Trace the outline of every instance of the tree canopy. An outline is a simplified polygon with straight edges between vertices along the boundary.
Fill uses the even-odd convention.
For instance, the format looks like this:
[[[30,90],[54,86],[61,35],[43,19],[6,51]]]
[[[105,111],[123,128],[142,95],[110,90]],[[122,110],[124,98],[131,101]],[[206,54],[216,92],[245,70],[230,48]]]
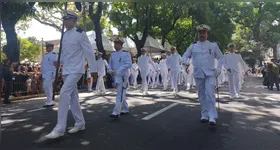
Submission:
[[[274,53],[274,57],[277,58],[277,48],[280,38],[279,18],[280,14],[280,2],[204,2],[194,3],[178,1],[170,2],[151,2],[148,3],[144,2],[117,2],[109,3],[101,2],[79,3],[80,11],[75,6],[73,2],[68,4],[69,9],[78,13],[81,17],[77,25],[87,31],[91,30],[95,30],[97,34],[97,46],[99,50],[103,51],[101,34],[106,33],[110,35],[110,27],[113,26],[117,28],[121,36],[128,37],[134,41],[138,51],[138,56],[140,53],[140,49],[144,46],[147,36],[150,35],[155,38],[160,39],[163,46],[167,42],[176,47],[181,55],[191,43],[197,40],[197,32],[195,27],[200,24],[206,24],[210,26],[209,36],[209,40],[216,42],[224,53],[227,49],[228,42],[235,42],[239,51],[246,51],[251,50],[254,54],[256,59],[263,60],[263,54],[268,48],[272,48]],[[63,2],[49,3],[49,2],[29,3],[20,3],[4,2],[5,8],[2,15],[3,21],[3,27],[6,34],[8,33],[7,40],[8,51],[14,52],[17,47],[16,31],[13,29],[16,23],[23,23],[19,20],[26,20],[30,16],[42,23],[53,27],[60,31],[61,29],[61,19],[56,17],[55,13],[63,13]],[[29,24],[24,24],[20,27],[26,28]]]

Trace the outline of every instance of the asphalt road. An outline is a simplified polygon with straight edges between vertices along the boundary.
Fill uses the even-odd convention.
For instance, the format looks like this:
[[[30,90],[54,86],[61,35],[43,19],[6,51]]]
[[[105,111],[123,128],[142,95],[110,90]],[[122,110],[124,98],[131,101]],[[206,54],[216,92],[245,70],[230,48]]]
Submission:
[[[200,108],[195,91],[189,93],[185,92],[182,86],[178,96],[174,97],[170,91],[164,92],[159,89],[152,89],[149,96],[142,96],[139,91],[129,90],[127,96],[130,107],[130,114],[123,116],[118,120],[112,120],[109,116],[113,108],[116,94],[114,90],[110,90],[105,96],[95,95],[92,93],[81,93],[80,98],[82,107],[86,121],[86,130],[72,135],[66,133],[64,137],[56,140],[48,140],[43,137],[50,132],[56,124],[57,114],[57,107],[42,109],[43,98],[32,99],[15,102],[11,105],[4,105],[1,113],[2,117],[1,124],[1,137],[2,135],[1,147],[12,148],[86,148],[107,149],[112,148],[125,150],[149,149],[171,149],[175,150],[179,149],[202,150],[216,149],[217,150],[225,149],[230,150],[245,149],[260,150],[258,149],[273,150],[280,150],[280,111],[279,92],[275,91],[269,91],[261,85],[261,79],[256,77],[247,77],[242,92],[242,97],[235,100],[229,100],[227,90],[227,86],[220,89],[220,103],[219,118],[216,128],[208,128],[208,124],[203,124],[199,122],[200,116]],[[68,127],[71,127],[74,123],[71,112],[69,111]]]

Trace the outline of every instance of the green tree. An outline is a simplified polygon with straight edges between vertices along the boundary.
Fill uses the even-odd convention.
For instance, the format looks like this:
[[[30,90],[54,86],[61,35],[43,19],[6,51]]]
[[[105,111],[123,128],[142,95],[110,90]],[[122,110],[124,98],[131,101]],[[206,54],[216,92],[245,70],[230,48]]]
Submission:
[[[280,39],[279,30],[279,24],[278,24],[280,12],[279,11],[280,6],[279,2],[252,2],[250,3],[238,3],[238,5],[234,14],[233,15],[233,20],[238,24],[249,29],[250,30],[245,33],[248,34],[244,40],[251,41],[253,41],[255,47],[252,49],[254,53],[258,55],[259,60],[261,61],[263,57],[261,55],[262,52],[269,48],[273,48],[274,58],[277,59],[277,43],[278,45]]]
[[[109,17],[112,25],[115,27],[120,31],[120,35],[124,37],[128,37],[132,40],[133,40],[135,44],[137,49],[138,55],[139,57],[141,54],[141,49],[144,45],[152,25],[151,26],[152,18],[152,14],[155,10],[155,4],[151,2],[149,4],[143,3],[131,2],[127,3],[123,2],[114,2],[116,3],[111,3],[111,9],[109,13]],[[139,31],[143,35],[139,36]]]
[[[34,61],[38,55],[40,55],[41,51],[41,46],[39,41],[37,41],[35,37],[31,37],[27,38],[17,38],[19,39],[20,47],[20,60],[29,59],[27,60]]]
[[[177,23],[179,19],[184,18],[187,16],[187,13],[190,6],[190,3],[184,2],[160,2],[162,3],[157,3],[155,6],[155,10],[153,14],[152,15],[152,24],[151,22],[152,27],[150,33],[149,31],[150,35],[151,35],[155,37],[161,38],[161,44],[164,46],[165,41],[168,35],[171,31],[175,29],[176,23]]]
[[[7,55],[8,59],[9,59],[13,62],[19,61],[19,46],[18,42],[17,35],[15,28],[16,23],[21,19],[27,18],[26,17],[26,16],[34,12],[33,6],[35,5],[35,2],[0,2],[2,3],[1,16],[2,20],[2,24],[4,31],[6,35],[7,45],[5,49],[3,49],[4,53]]]

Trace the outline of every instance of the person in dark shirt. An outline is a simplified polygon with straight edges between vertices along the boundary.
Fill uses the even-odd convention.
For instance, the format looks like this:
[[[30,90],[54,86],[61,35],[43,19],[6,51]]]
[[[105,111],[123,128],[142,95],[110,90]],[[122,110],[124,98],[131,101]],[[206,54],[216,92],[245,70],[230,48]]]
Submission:
[[[6,104],[10,104],[11,102],[9,101],[9,97],[11,93],[12,89],[12,73],[10,69],[10,62],[7,58],[5,61],[4,59],[4,63],[2,69],[2,79],[4,79],[4,84],[5,82],[4,87],[5,85],[4,98],[3,103]]]

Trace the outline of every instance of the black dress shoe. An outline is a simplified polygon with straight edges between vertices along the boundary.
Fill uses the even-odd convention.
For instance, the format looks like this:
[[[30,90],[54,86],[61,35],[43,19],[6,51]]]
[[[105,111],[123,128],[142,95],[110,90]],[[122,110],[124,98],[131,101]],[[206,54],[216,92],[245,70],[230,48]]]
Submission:
[[[216,122],[210,121],[209,122],[210,127],[211,126],[215,126],[216,124]]]
[[[53,104],[49,105],[44,105],[43,107],[47,108],[48,107],[53,107],[55,105]]]
[[[210,120],[206,119],[201,119],[200,122],[202,123],[206,123]]]
[[[120,115],[125,115],[129,114],[129,112],[121,112]]]
[[[116,119],[120,118],[119,117],[119,115],[111,114],[110,117]]]

